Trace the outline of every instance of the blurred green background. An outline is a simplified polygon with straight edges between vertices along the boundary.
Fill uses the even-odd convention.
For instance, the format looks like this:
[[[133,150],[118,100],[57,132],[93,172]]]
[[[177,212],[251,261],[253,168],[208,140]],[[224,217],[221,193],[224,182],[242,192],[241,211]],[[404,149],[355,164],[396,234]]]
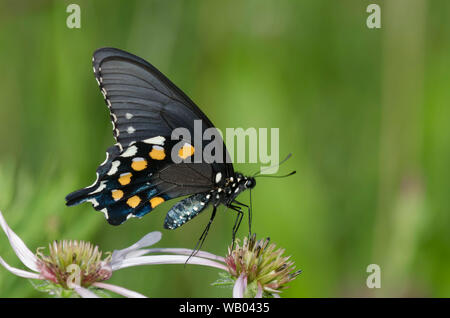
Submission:
[[[142,57],[155,65],[194,100],[218,127],[280,127],[280,157],[292,151],[293,157],[279,169],[281,173],[297,170],[297,175],[284,179],[260,179],[253,194],[254,212],[253,228],[260,237],[270,236],[273,242],[284,248],[303,272],[284,293],[284,297],[424,296],[450,297],[450,197],[448,193],[450,185],[450,0],[420,0],[370,1],[354,0],[146,1],[78,0],[81,10],[81,29],[66,28],[66,8],[72,1],[1,1],[0,7],[0,208],[8,222],[32,250],[56,239],[79,239],[92,241],[106,251],[126,247],[150,231],[161,230],[164,238],[157,246],[193,248],[209,217],[209,211],[174,232],[162,229],[163,217],[172,203],[162,205],[141,220],[133,219],[118,227],[111,226],[88,204],[70,208],[65,206],[65,194],[88,185],[95,179],[95,170],[113,141],[108,112],[92,73],[91,60],[93,50],[105,46],[119,47]],[[198,266],[160,265],[126,269],[116,272],[110,281],[153,297],[229,297],[231,290],[210,286],[218,277],[217,270]],[[230,213],[219,213],[203,249],[221,255],[225,255],[235,216]],[[0,297],[43,297],[25,279],[17,278],[0,267]],[[373,262],[381,267],[381,290],[366,288],[366,267]],[[368,29],[366,8],[371,2],[381,5],[382,29]],[[24,268],[11,249],[5,235],[0,234],[0,255],[13,266]],[[245,173],[252,173],[259,165],[237,164],[236,169]],[[246,218],[239,235],[246,235]],[[240,199],[248,203],[248,192]]]

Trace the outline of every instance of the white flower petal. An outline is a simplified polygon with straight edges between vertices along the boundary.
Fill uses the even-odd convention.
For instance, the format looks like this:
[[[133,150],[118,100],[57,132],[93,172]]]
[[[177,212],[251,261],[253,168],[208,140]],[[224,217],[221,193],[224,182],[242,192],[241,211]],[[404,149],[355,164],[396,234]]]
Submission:
[[[73,289],[83,298],[101,298],[98,296],[94,293],[87,289],[77,285],[76,286],[75,284]]]
[[[11,266],[4,261],[3,258],[0,257],[0,264],[2,265],[9,271],[17,276],[24,277],[22,278],[37,279],[42,279],[39,274],[22,270]]]
[[[275,298],[281,298],[279,294],[275,293],[274,293],[271,295]]]
[[[175,255],[153,255],[151,256],[143,256],[131,258],[126,258],[119,262],[112,264],[111,263],[113,271],[128,267],[144,265],[170,264],[184,264],[188,258],[187,256]],[[211,260],[198,257],[190,257],[188,264],[192,264],[208,266],[218,268],[227,271],[227,267],[225,265]]]
[[[8,238],[9,241],[16,254],[25,266],[34,271],[39,272],[38,265],[37,267],[36,260],[37,260],[34,254],[28,248],[25,244],[20,238],[20,237],[16,235],[8,225],[5,220],[0,210],[0,225],[3,229]]]
[[[233,289],[233,298],[243,298],[244,296],[244,292],[247,286],[247,277],[242,273],[238,278],[235,283]]]
[[[115,250],[112,255],[112,259],[111,262],[112,264],[128,257],[129,253],[136,251],[136,250],[150,246],[156,243],[160,240],[162,236],[161,232],[155,231],[156,232],[151,232],[146,235],[137,242],[127,248],[120,250]]]
[[[110,284],[98,282],[97,282],[92,285],[100,288],[109,290],[116,293],[129,298],[147,298],[147,297],[137,292],[118,286]]]

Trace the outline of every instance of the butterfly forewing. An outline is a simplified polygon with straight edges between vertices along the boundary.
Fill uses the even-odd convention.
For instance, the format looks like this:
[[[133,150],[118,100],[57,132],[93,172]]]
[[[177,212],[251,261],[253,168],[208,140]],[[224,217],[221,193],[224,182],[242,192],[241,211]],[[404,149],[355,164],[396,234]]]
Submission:
[[[173,129],[180,127],[186,128],[193,132],[194,120],[202,120],[202,134],[205,129],[214,127],[212,123],[188,97],[152,65],[140,58],[129,53],[114,48],[104,48],[98,50],[94,53],[93,66],[96,78],[106,102],[110,110],[114,128],[114,135],[117,141],[124,147],[128,146],[131,142],[160,135],[171,135]]]

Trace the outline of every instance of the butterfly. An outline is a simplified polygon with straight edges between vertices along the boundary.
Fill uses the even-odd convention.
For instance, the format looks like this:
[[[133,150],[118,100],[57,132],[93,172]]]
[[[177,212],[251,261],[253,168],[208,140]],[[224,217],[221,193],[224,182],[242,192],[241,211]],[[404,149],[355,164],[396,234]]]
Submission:
[[[194,134],[195,122],[201,121],[202,133],[207,129],[216,129],[208,118],[191,99],[151,64],[141,58],[127,52],[114,48],[102,48],[95,51],[92,60],[95,77],[110,113],[116,143],[107,149],[105,161],[96,169],[96,180],[92,185],[69,194],[66,198],[66,205],[72,206],[89,201],[95,209],[104,213],[108,222],[113,225],[118,225],[132,217],[142,217],[164,202],[184,196],[188,196],[172,206],[165,216],[164,229],[176,229],[195,217],[209,206],[213,206],[210,220],[201,237],[204,239],[215,216],[219,204],[238,212],[233,228],[233,240],[242,220],[244,207],[248,210],[249,224],[249,232],[251,232],[251,207],[236,200],[239,194],[245,190],[254,188],[256,184],[254,177],[235,172],[224,143],[219,134],[215,135],[215,142],[222,145],[224,150],[221,159],[213,162],[191,160],[195,153],[201,151],[191,140],[172,140],[172,132],[177,128],[182,127]],[[205,147],[207,141],[202,141],[200,148]]]

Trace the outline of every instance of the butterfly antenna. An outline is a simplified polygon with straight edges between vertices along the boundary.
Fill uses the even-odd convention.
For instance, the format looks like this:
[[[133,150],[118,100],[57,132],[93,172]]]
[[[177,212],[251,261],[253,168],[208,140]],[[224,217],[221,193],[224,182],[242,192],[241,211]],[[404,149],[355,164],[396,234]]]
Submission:
[[[292,155],[292,153],[289,153],[281,162],[275,165],[274,165],[267,167],[261,169],[252,176],[255,177],[259,175],[264,171],[277,167],[281,166],[281,165],[289,159]]]
[[[288,177],[295,174],[296,172],[297,171],[293,171],[285,175],[275,175],[277,176],[269,175],[260,175],[254,177],[263,177],[278,178],[283,178]]]

